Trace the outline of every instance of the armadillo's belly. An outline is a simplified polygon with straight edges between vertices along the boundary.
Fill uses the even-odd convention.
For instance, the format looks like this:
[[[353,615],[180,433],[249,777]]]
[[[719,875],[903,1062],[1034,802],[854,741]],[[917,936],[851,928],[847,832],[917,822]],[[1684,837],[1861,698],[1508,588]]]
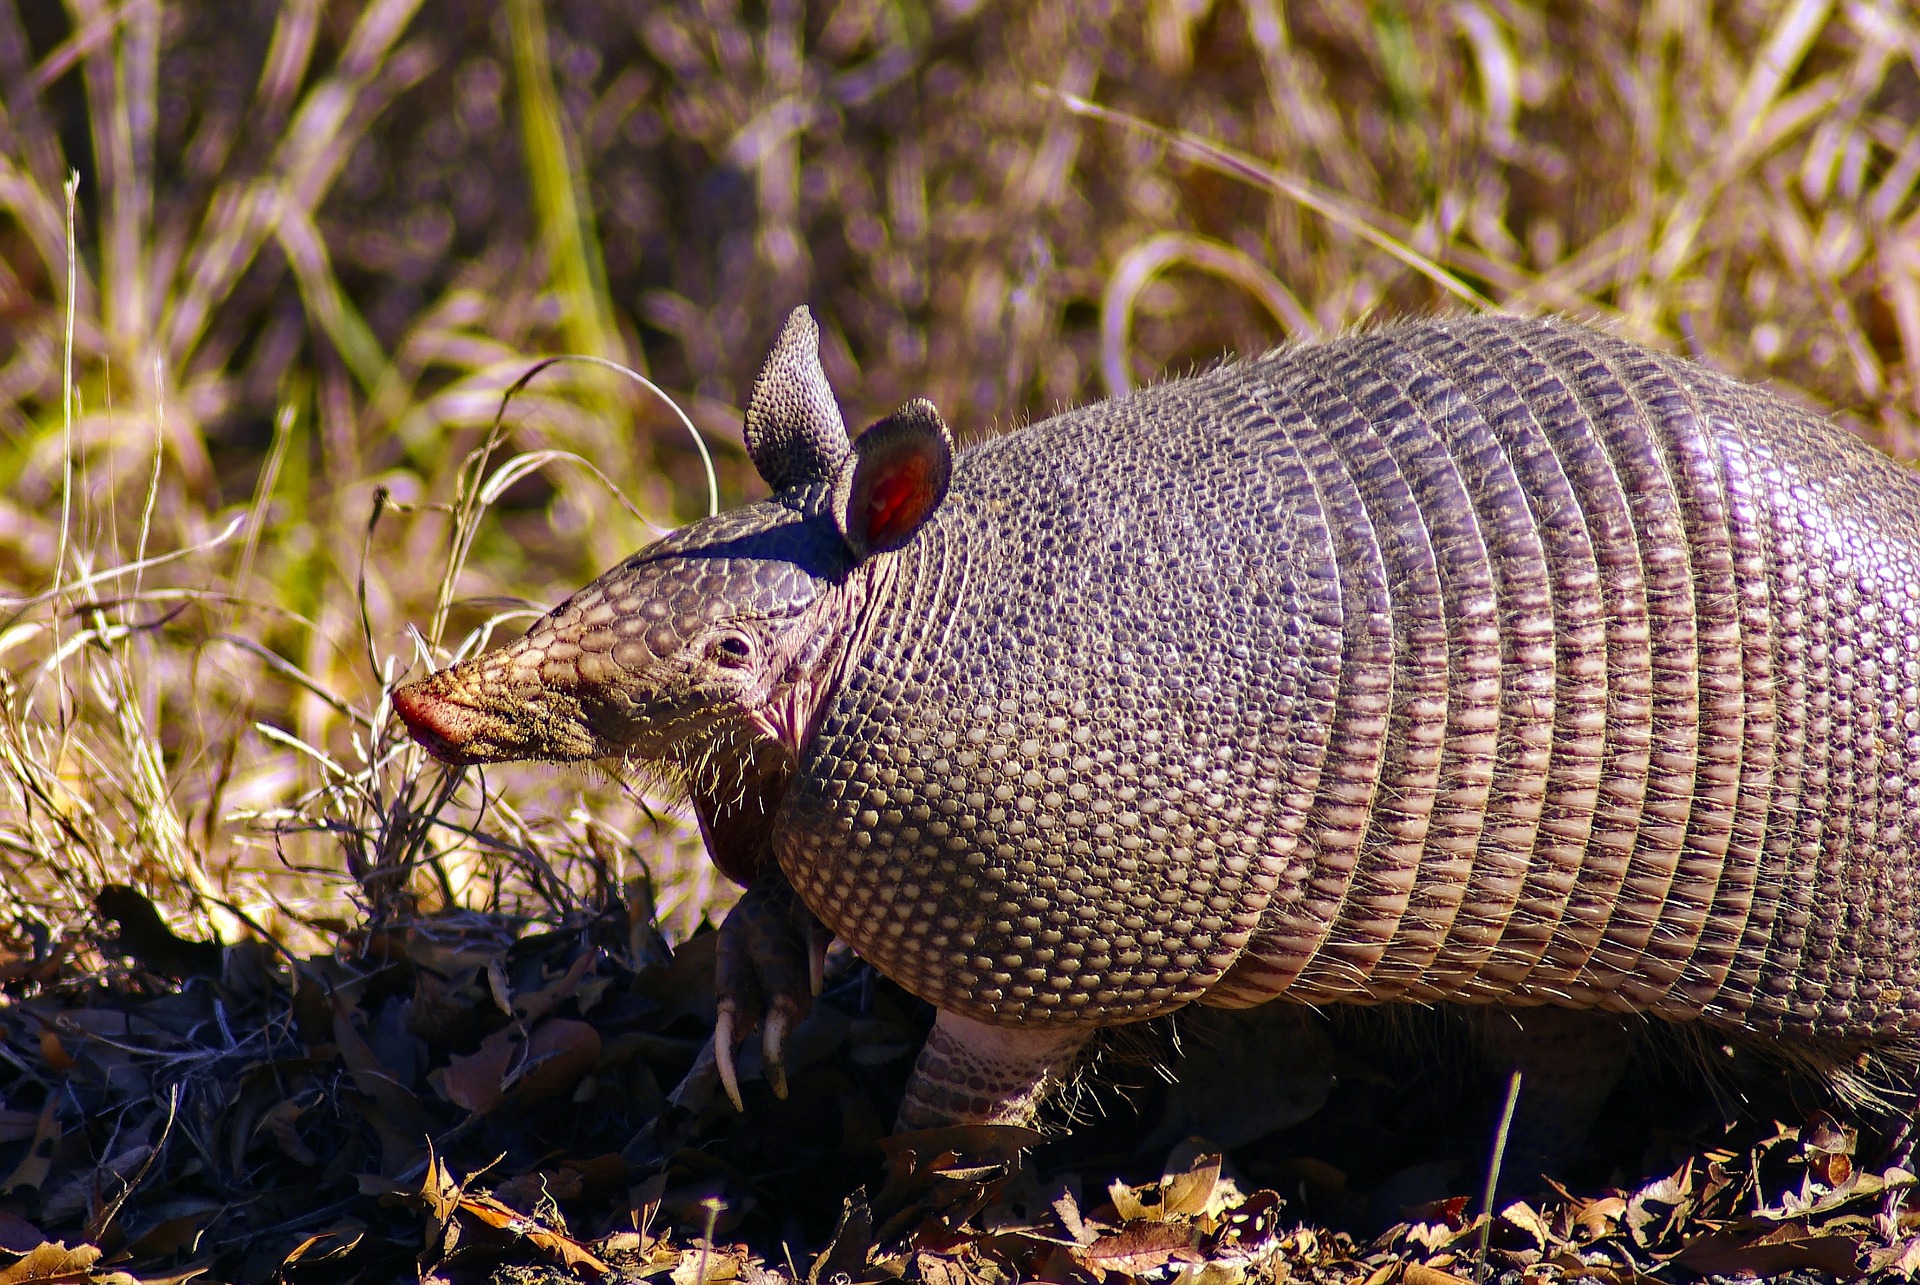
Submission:
[[[1920,482],[1859,444],[1756,391],[1581,329],[1539,322],[1478,320],[1416,326],[1278,355],[1053,420],[963,456],[947,508],[907,551],[783,807],[781,862],[813,910],[891,977],[944,1007],[990,1021],[1109,1022],[1206,1001],[1454,999],[1596,1006],[1853,1036],[1908,1028],[1920,1012],[1910,877],[1920,825]]]

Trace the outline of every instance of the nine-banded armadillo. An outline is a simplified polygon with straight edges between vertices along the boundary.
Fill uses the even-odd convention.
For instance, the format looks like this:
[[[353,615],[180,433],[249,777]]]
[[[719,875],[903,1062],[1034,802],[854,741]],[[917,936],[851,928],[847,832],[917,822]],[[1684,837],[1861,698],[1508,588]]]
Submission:
[[[1690,364],[1566,322],[1490,317],[1407,324],[1249,360],[1057,416],[959,454],[931,405],[914,401],[849,444],[804,310],[795,312],[753,390],[745,440],[773,498],[692,525],[638,553],[557,608],[520,641],[398,690],[393,700],[412,733],[447,762],[604,758],[664,762],[685,782],[717,863],[751,889],[723,931],[721,1061],[728,1078],[735,1034],[764,1017],[769,1061],[806,1001],[806,911],[940,1013],[902,1110],[902,1123],[1024,1119],[1094,1029],[1201,1003],[1437,1001],[1598,1009],[1835,1042],[1900,1041],[1920,1029],[1913,878],[1920,835],[1920,478],[1784,401]]]

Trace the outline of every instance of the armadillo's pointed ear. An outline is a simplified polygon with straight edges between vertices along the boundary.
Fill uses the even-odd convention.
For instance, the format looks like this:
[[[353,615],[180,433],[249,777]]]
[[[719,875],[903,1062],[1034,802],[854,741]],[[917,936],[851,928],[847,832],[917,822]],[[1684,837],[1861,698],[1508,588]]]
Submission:
[[[901,547],[932,516],[946,495],[951,476],[953,448],[950,433],[932,403],[917,398],[865,430],[840,466],[834,484],[832,503],[833,517],[850,550],[859,558]]]
[[[780,335],[756,379],[745,418],[744,433],[747,451],[761,476],[775,492],[831,478],[850,448],[845,424],[818,357],[818,328],[804,305],[791,312]]]

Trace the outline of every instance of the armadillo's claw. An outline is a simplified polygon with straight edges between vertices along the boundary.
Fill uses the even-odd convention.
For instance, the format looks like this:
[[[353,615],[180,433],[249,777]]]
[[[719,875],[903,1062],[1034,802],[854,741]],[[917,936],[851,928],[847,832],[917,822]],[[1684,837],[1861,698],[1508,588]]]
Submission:
[[[817,997],[823,992],[828,951],[832,939],[831,934],[816,920],[809,915],[808,939],[809,989],[811,996]]]
[[[761,1045],[765,1078],[777,1097],[786,1098],[788,1087],[785,1059],[787,1037],[807,1015],[823,984],[825,952],[831,937],[798,900],[777,869],[762,875],[723,920],[717,945],[715,1055],[720,1077],[735,1107],[744,1110],[734,1057],[735,1045],[757,1026],[762,1030]]]
[[[769,1086],[777,1098],[784,1100],[789,1096],[784,1057],[786,1040],[792,1020],[787,1009],[777,1006],[767,1014],[763,1027],[762,1040],[764,1071]]]
[[[724,1089],[735,1110],[744,1114],[745,1108],[739,1084],[734,1055],[736,1042],[735,1028],[736,1022],[734,1008],[724,1002],[717,1013],[715,1030],[711,1044],[715,1065]]]

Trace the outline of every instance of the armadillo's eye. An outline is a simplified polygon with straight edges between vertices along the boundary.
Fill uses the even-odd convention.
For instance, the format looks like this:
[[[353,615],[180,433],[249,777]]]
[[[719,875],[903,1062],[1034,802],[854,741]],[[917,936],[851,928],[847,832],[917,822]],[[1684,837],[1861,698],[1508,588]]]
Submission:
[[[752,644],[744,634],[729,632],[718,635],[709,645],[709,653],[714,662],[721,666],[729,668],[745,668],[752,660]]]

